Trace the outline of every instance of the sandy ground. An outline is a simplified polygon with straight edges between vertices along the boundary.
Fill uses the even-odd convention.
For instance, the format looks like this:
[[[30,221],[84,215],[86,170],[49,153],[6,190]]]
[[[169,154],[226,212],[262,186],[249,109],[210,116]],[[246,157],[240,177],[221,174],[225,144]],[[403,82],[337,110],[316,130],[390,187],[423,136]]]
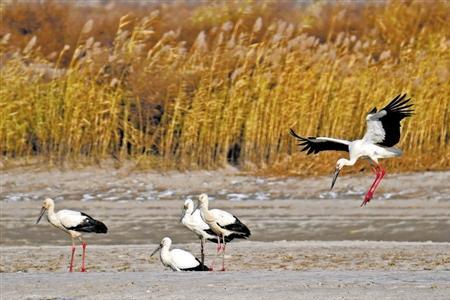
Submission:
[[[450,291],[449,272],[406,272],[396,271],[392,272],[376,271],[321,271],[300,272],[288,271],[269,271],[231,272],[207,274],[203,273],[188,274],[184,273],[162,272],[66,274],[47,273],[43,274],[11,274],[3,275],[2,282],[9,287],[3,294],[3,299],[167,299],[197,299],[201,300],[220,299],[322,299],[330,300],[337,299],[436,299],[449,300]]]
[[[343,241],[251,242],[231,243],[226,256],[227,272],[192,272],[179,274],[163,268],[158,257],[149,258],[149,254],[157,245],[88,246],[88,273],[66,273],[70,247],[41,246],[3,247],[2,252],[2,272],[1,276],[2,290],[2,299],[201,299],[227,299],[231,296],[237,299],[341,299],[450,299],[450,243]],[[199,244],[178,244],[173,247],[188,249],[198,255]],[[215,246],[209,244],[206,262],[211,266]],[[79,271],[81,256],[79,248],[75,263]],[[220,259],[215,265],[220,268]]]
[[[359,207],[364,193],[373,178],[368,173],[339,178],[334,191],[329,191],[330,178],[275,178],[244,176],[232,169],[212,172],[165,173],[143,172],[125,168],[119,170],[91,168],[67,171],[22,168],[1,172],[0,183],[1,299],[150,299],[224,299],[231,295],[238,299],[374,299],[450,299],[450,172],[433,172],[389,175],[383,182],[375,198],[364,208]],[[175,246],[192,251],[198,257],[199,247],[194,235],[178,223],[184,198],[195,199],[200,192],[207,192],[212,198],[210,206],[228,210],[239,216],[252,230],[252,240],[229,244],[227,252],[227,272],[176,274],[163,268],[157,257],[148,257],[163,236],[172,236]],[[109,228],[109,234],[88,236],[88,273],[66,273],[71,243],[66,235],[43,221],[38,226],[34,224],[40,209],[40,202],[47,196],[55,198],[57,209],[68,208],[81,210],[105,222]],[[213,259],[214,246],[209,243],[207,264]],[[76,262],[79,268],[81,252],[78,248]]]

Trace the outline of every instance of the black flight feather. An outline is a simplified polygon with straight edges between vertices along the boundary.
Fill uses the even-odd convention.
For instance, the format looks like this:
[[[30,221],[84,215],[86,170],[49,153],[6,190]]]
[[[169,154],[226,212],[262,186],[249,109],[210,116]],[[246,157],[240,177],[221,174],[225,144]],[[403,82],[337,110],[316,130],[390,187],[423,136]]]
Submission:
[[[348,145],[337,142],[318,139],[315,137],[311,137],[305,138],[300,136],[292,129],[290,129],[290,134],[298,140],[298,146],[303,147],[300,151],[307,151],[307,155],[312,154],[312,153],[316,154],[322,151],[344,151],[349,152]]]
[[[409,104],[410,98],[405,100],[406,94],[396,96],[387,106],[386,106],[380,111],[386,111],[386,115],[385,115],[379,119],[385,132],[385,136],[383,141],[377,144],[386,147],[391,147],[398,143],[400,139],[400,128],[401,126],[400,121],[403,119],[412,115],[414,110],[409,108],[414,104]]]
[[[82,216],[83,216],[87,217],[79,224],[77,226],[69,227],[66,229],[70,230],[82,232],[106,233],[107,233],[108,229],[105,224],[100,221],[94,219],[88,215],[82,212],[80,212]]]

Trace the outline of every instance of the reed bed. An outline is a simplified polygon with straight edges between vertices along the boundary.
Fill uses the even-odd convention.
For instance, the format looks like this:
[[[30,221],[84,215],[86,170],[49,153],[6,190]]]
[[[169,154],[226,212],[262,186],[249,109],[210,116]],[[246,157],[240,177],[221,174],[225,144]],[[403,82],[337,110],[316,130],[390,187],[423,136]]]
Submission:
[[[170,169],[216,168],[232,164],[244,169],[269,174],[322,174],[330,171],[332,160],[340,154],[321,154],[312,158],[300,152],[288,132],[291,127],[306,137],[318,135],[353,139],[364,134],[365,115],[375,104],[378,108],[400,93],[407,93],[414,101],[416,114],[403,123],[400,146],[405,156],[387,163],[398,171],[447,169],[450,165],[450,7],[447,2],[393,2],[350,5],[320,3],[280,6],[270,2],[220,2],[192,5],[181,3],[156,7],[120,7],[106,21],[100,11],[109,8],[68,6],[75,11],[90,11],[75,35],[72,31],[51,33],[57,28],[25,35],[15,32],[12,23],[4,22],[1,28],[0,151],[5,159],[24,158],[53,164],[85,162],[98,163],[113,156],[118,162],[130,160],[143,167]],[[12,19],[15,14],[34,13],[51,2],[23,8],[18,3],[2,6],[2,16]],[[41,44],[49,34],[63,36],[68,44]],[[51,19],[62,21],[66,9],[62,9]],[[177,11],[184,17],[176,21]]]

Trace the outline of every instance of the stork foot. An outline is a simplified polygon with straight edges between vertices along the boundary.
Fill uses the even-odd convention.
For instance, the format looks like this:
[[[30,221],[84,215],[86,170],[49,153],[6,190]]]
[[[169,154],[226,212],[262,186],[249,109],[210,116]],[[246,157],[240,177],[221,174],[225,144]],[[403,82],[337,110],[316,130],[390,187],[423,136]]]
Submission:
[[[365,206],[373,197],[373,192],[371,191],[369,191],[365,196],[364,200],[361,205],[361,207]]]
[[[222,272],[227,270],[223,267],[223,268],[219,270],[222,271]]]

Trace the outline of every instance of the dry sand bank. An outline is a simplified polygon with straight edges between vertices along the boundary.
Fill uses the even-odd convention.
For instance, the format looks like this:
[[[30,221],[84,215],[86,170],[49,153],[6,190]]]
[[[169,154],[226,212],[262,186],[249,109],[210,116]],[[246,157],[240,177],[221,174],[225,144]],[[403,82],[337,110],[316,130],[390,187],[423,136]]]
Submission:
[[[391,271],[396,270],[412,270],[416,271],[425,270],[445,270],[450,271],[450,243],[412,242],[329,241],[297,241],[259,242],[243,241],[230,244],[227,250],[226,262],[230,271],[255,270],[383,270]],[[88,271],[93,272],[139,272],[160,271],[164,269],[157,256],[149,258],[150,253],[156,248],[157,244],[145,245],[112,245],[108,246],[88,245]],[[70,254],[70,242],[65,246],[44,246],[2,247],[1,272],[63,272],[67,271]],[[199,257],[199,243],[179,244],[175,243],[173,247],[178,247],[186,249]],[[208,242],[206,263],[210,264],[215,252],[215,245]],[[81,262],[81,246],[76,253],[75,263],[78,267]]]

